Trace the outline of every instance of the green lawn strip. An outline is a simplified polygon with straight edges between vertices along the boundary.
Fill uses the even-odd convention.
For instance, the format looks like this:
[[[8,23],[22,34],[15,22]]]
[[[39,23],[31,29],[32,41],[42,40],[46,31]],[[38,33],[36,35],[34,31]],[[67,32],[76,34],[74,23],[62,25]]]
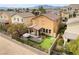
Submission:
[[[50,48],[55,39],[56,38],[50,37],[46,38],[44,40],[40,45],[41,47],[47,50]]]

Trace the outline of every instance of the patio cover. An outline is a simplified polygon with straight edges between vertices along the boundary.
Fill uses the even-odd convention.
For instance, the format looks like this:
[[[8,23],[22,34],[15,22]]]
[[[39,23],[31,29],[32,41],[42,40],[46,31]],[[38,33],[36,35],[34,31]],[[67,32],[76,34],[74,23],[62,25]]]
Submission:
[[[33,26],[29,26],[29,28],[33,28],[37,30],[41,29],[43,27],[36,25],[31,25]]]

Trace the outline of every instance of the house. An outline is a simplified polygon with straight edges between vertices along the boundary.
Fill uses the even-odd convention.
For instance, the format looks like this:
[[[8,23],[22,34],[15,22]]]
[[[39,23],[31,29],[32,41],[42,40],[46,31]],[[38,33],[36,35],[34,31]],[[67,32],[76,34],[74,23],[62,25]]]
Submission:
[[[75,40],[79,37],[79,16],[75,17],[77,18],[72,18],[68,19],[67,26],[67,30],[66,28],[65,32],[63,36],[64,40],[65,43],[70,41]],[[65,44],[64,43],[64,45],[65,45]]]
[[[55,37],[58,30],[59,20],[60,17],[57,15],[51,13],[49,14],[50,13],[41,15],[38,16],[33,18],[32,21],[32,25],[30,26],[29,27],[28,33],[38,36],[44,35],[53,36]]]
[[[17,24],[20,23],[25,25],[28,26],[31,24],[31,20],[34,16],[35,17],[32,13],[28,12],[26,13],[17,13],[13,15],[12,15],[11,19],[13,24]]]
[[[69,27],[69,25],[79,23],[79,16],[76,16],[78,17],[68,19],[67,23],[66,23]]]
[[[63,11],[61,12],[62,18],[67,18],[68,20],[69,16],[69,13],[65,11]]]
[[[16,13],[12,12],[1,12],[0,15],[0,23],[10,23],[11,21],[11,16]]]

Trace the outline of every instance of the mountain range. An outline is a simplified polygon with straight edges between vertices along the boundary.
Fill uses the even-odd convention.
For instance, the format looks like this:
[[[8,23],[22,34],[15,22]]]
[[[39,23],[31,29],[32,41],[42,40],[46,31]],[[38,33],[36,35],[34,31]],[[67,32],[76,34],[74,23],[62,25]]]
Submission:
[[[60,8],[65,6],[57,6],[45,5],[37,5],[39,6],[35,6],[31,8],[38,8],[42,6],[43,7],[46,9],[55,8]]]
[[[42,6],[43,7],[46,9],[56,8],[60,8],[65,6],[57,6],[45,5],[35,5],[37,6],[29,7],[28,8],[34,9],[32,8],[35,8],[36,9]],[[17,8],[15,7],[0,7],[0,9],[4,9],[11,8]],[[19,8],[23,8],[21,7],[16,7]],[[27,7],[26,7],[26,8],[27,8]]]

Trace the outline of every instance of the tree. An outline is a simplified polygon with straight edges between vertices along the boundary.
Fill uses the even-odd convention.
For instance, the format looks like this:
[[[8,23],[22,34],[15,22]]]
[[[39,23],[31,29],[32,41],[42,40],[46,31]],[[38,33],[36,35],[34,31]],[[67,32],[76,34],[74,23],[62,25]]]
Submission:
[[[71,54],[69,53],[71,53],[75,55],[79,55],[79,38],[75,39],[77,40],[71,41],[70,42],[66,44],[66,49],[67,53]]]
[[[0,23],[0,30],[7,32],[7,30],[10,25],[9,23]]]
[[[26,8],[26,12],[29,12],[29,8]]]
[[[19,9],[25,11],[25,8],[21,9]]]
[[[57,45],[63,46],[64,42],[64,40],[63,39],[59,39],[57,42]]]
[[[76,13],[74,11],[73,13],[73,17],[76,17]]]
[[[35,16],[38,16],[39,15],[39,11],[37,9],[33,9],[32,12]]]
[[[73,15],[69,14],[69,18],[73,17],[71,16]]]
[[[65,16],[64,21],[63,23],[62,12],[62,10],[60,10],[60,17],[58,23],[58,29],[56,34],[56,38],[58,34],[61,36],[62,36],[67,28],[67,24],[66,23],[68,20]]]
[[[66,29],[67,29],[67,25],[62,23],[61,22],[59,29],[58,28],[58,33],[57,34],[63,35]]]
[[[18,25],[12,24],[11,25],[8,29],[8,33],[10,33],[11,34],[13,38],[17,38],[21,37],[25,32],[26,34],[26,31],[27,27],[26,27],[22,24],[16,24]]]
[[[39,11],[41,11],[41,13],[46,13],[46,11],[43,7],[42,5],[40,8],[39,6]]]
[[[34,14],[36,10],[37,9],[32,9],[32,13]]]
[[[6,10],[8,11],[14,11],[14,10],[9,8],[9,9]]]

